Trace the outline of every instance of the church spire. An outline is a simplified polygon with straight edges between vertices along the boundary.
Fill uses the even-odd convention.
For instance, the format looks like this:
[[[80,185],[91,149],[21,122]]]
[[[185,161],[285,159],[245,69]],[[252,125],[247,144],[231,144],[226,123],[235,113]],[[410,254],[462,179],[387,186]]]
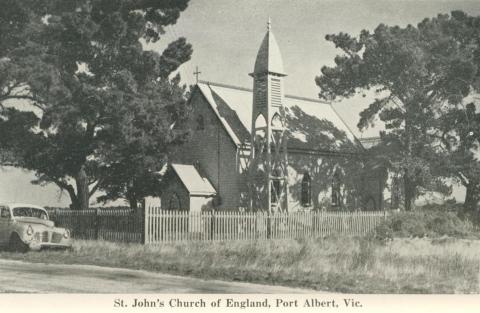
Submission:
[[[271,20],[269,19],[267,26],[267,30],[257,55],[253,73],[249,75],[253,76],[253,95],[251,141],[251,149],[250,175],[255,196],[251,204],[252,209],[261,209],[275,212],[288,210],[288,201],[287,197],[288,191],[287,152],[286,117],[284,105],[283,80],[285,75],[283,67],[283,63],[279,48],[271,29]],[[264,178],[259,180],[259,176]]]
[[[274,74],[278,76],[287,76],[284,72],[283,65],[282,57],[276,40],[272,30],[272,25],[270,17],[267,24],[267,32],[262,42],[259,50],[257,56],[255,63],[254,70],[251,76],[256,76],[269,73]]]

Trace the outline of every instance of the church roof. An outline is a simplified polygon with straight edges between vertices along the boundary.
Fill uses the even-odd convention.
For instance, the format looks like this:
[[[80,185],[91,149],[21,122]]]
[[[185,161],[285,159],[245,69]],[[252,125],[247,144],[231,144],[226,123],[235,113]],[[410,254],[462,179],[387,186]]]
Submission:
[[[270,22],[269,27],[267,32],[263,40],[259,49],[255,63],[254,70],[254,74],[259,73],[274,73],[278,74],[285,75],[283,65],[283,63],[279,47],[276,40],[274,35],[270,28]]]
[[[212,185],[207,178],[202,177],[197,170],[193,165],[177,164],[171,164],[171,166],[190,194],[191,195],[199,195],[208,196],[215,195],[216,191]]]
[[[341,152],[358,152],[362,147],[360,143],[350,129],[339,116],[330,104],[316,100],[286,95],[284,99],[287,117],[287,127],[289,132],[288,149],[298,149],[310,151]],[[252,119],[252,103],[253,97],[251,89],[242,88],[209,82],[200,82],[196,85],[213,110],[236,145],[249,144]]]

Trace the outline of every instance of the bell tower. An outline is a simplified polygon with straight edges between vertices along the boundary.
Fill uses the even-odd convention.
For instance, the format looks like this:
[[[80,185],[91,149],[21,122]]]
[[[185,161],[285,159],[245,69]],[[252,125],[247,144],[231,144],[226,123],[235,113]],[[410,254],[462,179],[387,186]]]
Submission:
[[[271,28],[270,18],[267,27],[267,32],[262,42],[255,61],[254,71],[249,75],[253,77],[253,97],[251,139],[251,170],[250,175],[254,188],[252,198],[252,210],[268,210],[272,212],[284,212],[288,210],[287,203],[288,174],[287,169],[287,155],[286,116],[284,102],[283,80],[286,75],[283,68],[283,63],[279,48]]]

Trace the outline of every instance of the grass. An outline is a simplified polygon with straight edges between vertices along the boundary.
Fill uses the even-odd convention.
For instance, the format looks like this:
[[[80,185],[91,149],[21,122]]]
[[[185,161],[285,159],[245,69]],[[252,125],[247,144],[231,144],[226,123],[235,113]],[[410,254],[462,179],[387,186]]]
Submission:
[[[0,252],[0,258],[50,263],[87,264],[138,269],[205,278],[311,288],[326,291],[353,293],[479,293],[480,241],[453,239],[396,239],[385,244],[364,239],[346,238],[332,238],[315,240],[293,240],[246,242],[198,242],[167,244],[156,246],[145,246],[134,244],[121,244],[98,241],[76,241],[73,251],[52,251],[30,252],[23,254],[7,252]]]

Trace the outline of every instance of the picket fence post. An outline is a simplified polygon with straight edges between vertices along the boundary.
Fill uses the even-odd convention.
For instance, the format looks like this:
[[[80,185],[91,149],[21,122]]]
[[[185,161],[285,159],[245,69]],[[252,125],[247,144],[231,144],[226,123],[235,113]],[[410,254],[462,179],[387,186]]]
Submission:
[[[150,207],[145,205],[144,210],[143,228],[142,239],[142,243],[145,244],[149,243],[148,228],[149,213]]]
[[[94,237],[97,241],[99,238],[99,210],[101,209],[97,208],[95,210],[94,225]]]

